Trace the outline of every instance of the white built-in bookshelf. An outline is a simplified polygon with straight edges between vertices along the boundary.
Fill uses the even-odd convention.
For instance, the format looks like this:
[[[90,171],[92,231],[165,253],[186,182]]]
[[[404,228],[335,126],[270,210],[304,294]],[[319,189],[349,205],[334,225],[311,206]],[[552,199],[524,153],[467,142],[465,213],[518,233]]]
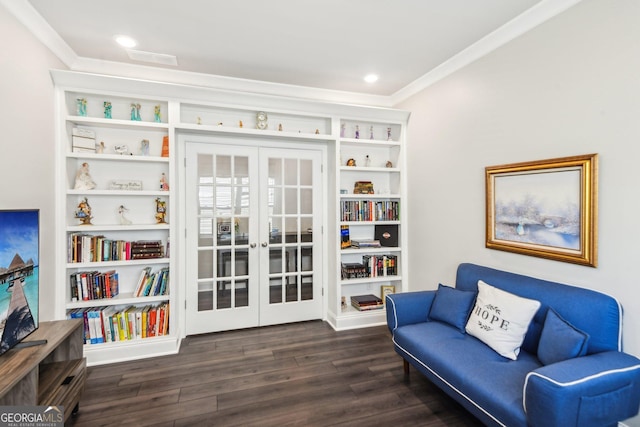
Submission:
[[[336,188],[338,227],[337,233],[341,236],[337,246],[336,304],[334,325],[338,329],[343,329],[382,324],[386,321],[384,309],[360,311],[351,305],[351,296],[372,294],[384,300],[383,287],[398,292],[406,291],[405,271],[406,263],[402,255],[406,229],[404,218],[405,188],[403,171],[406,122],[390,119],[373,121],[368,116],[357,118],[340,118],[339,123],[339,136],[336,144],[338,156],[336,160],[337,166]],[[342,242],[345,238],[345,229],[352,244],[358,241],[382,241],[382,247],[363,247],[345,246]],[[355,189],[356,182],[371,182],[372,193],[363,194],[361,189]],[[364,273],[350,275],[348,266],[363,265],[365,269]],[[390,239],[381,239],[377,234],[391,233]]]
[[[323,244],[322,271],[324,318],[337,330],[384,324],[385,310],[358,311],[349,304],[352,295],[373,294],[382,298],[382,286],[393,286],[396,292],[407,291],[407,263],[404,254],[407,241],[405,163],[407,112],[393,109],[355,106],[225,91],[64,71],[51,71],[56,85],[57,114],[56,263],[56,318],[82,317],[84,312],[92,312],[93,322],[105,321],[116,313],[148,318],[150,309],[165,307],[164,319],[157,315],[155,335],[142,337],[140,330],[125,339],[103,332],[103,342],[86,343],[83,349],[89,365],[178,352],[185,330],[186,317],[187,269],[193,261],[186,258],[185,161],[183,148],[178,145],[184,138],[212,137],[248,141],[253,145],[276,143],[285,148],[289,142],[325,148],[322,235]],[[352,240],[374,240],[377,228],[391,226],[396,233],[397,245],[380,248],[341,248],[341,231],[347,226]],[[152,258],[113,259],[105,255],[104,244],[111,249],[118,241],[140,244],[159,241],[160,254],[152,247],[146,249],[157,255]],[[117,272],[118,294],[107,295],[103,284],[99,293],[87,298],[77,283],[87,273],[108,278],[112,285],[113,272]],[[342,265],[372,259],[392,263],[369,277],[342,278]],[[144,270],[163,277],[167,283],[145,297],[136,292]],[[104,141],[104,149],[74,149],[74,134],[93,137],[98,146]],[[77,240],[86,245],[99,243],[101,259],[80,258]],[[96,188],[75,188],[77,174],[85,163]],[[369,217],[345,218],[345,210],[355,206],[369,206]],[[91,208],[91,225],[83,225],[77,214],[86,198]],[[369,180],[373,186],[373,194],[354,194],[354,183]],[[256,129],[257,111],[269,112],[268,129]],[[164,222],[156,221],[158,199],[165,203]],[[105,102],[111,102],[110,117],[105,117]],[[78,110],[78,100],[86,100],[86,110]],[[161,177],[168,182],[169,189],[161,188]],[[349,159],[354,159],[355,165],[346,166]],[[139,103],[139,114],[131,109]],[[158,321],[165,328],[159,334]]]
[[[170,243],[173,232],[172,189],[173,171],[169,145],[168,100],[60,88],[58,93],[60,170],[59,191],[59,250],[58,263],[62,266],[56,280],[64,316],[68,318],[82,318],[85,322],[85,341],[84,352],[89,362],[94,364],[178,351],[179,333],[171,319],[175,300],[172,295],[174,261],[170,258]],[[86,166],[91,183],[78,176]],[[110,117],[105,112],[105,102],[111,102]],[[140,284],[151,287],[146,294],[138,288]],[[160,222],[155,215],[164,209],[164,217]],[[132,103],[140,106],[132,113]],[[87,203],[91,210],[83,209]],[[82,218],[90,215],[89,221]]]

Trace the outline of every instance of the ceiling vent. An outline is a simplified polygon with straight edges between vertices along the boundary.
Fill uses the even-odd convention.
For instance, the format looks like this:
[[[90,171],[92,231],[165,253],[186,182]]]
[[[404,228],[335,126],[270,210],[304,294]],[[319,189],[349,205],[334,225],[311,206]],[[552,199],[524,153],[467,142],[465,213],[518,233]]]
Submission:
[[[167,54],[162,54],[130,49],[126,49],[127,53],[130,59],[137,61],[144,62],[160,64],[165,65],[177,66],[178,65],[176,56]]]

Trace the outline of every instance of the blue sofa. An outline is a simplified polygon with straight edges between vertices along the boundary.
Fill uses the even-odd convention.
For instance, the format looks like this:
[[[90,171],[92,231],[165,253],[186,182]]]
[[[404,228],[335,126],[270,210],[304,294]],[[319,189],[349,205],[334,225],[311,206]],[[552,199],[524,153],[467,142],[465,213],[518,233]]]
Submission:
[[[615,299],[602,293],[471,264],[459,264],[454,290],[446,288],[446,292],[468,291],[477,295],[479,280],[512,294],[541,303],[529,325],[516,361],[503,357],[483,342],[449,323],[432,319],[432,304],[441,290],[393,294],[386,297],[388,325],[396,352],[403,357],[407,375],[411,365],[461,404],[485,424],[491,426],[590,427],[616,426],[617,422],[636,415],[640,404],[640,359],[623,352],[621,343],[622,309]],[[557,344],[565,344],[570,340],[555,338],[545,324],[547,313],[553,311],[569,326],[586,336],[578,356],[551,363],[547,360],[548,348]],[[545,339],[545,358],[539,355],[542,350],[541,337]],[[478,309],[475,299],[470,310]],[[548,362],[542,363],[539,356]]]

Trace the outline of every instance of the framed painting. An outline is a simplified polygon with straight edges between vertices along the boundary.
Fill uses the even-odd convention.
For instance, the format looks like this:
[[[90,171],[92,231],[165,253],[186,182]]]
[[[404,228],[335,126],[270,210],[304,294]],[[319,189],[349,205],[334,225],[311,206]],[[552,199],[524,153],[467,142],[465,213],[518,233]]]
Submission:
[[[595,267],[597,266],[597,237],[598,159],[597,154],[586,155],[485,167],[486,195],[486,248],[506,251]]]

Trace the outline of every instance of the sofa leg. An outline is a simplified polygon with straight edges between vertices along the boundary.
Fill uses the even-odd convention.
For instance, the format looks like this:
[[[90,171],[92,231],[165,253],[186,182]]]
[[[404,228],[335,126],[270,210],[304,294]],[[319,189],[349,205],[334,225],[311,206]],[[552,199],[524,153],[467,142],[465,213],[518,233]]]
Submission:
[[[403,359],[403,363],[404,373],[405,376],[409,376],[410,372],[410,367],[409,362],[405,359]]]

